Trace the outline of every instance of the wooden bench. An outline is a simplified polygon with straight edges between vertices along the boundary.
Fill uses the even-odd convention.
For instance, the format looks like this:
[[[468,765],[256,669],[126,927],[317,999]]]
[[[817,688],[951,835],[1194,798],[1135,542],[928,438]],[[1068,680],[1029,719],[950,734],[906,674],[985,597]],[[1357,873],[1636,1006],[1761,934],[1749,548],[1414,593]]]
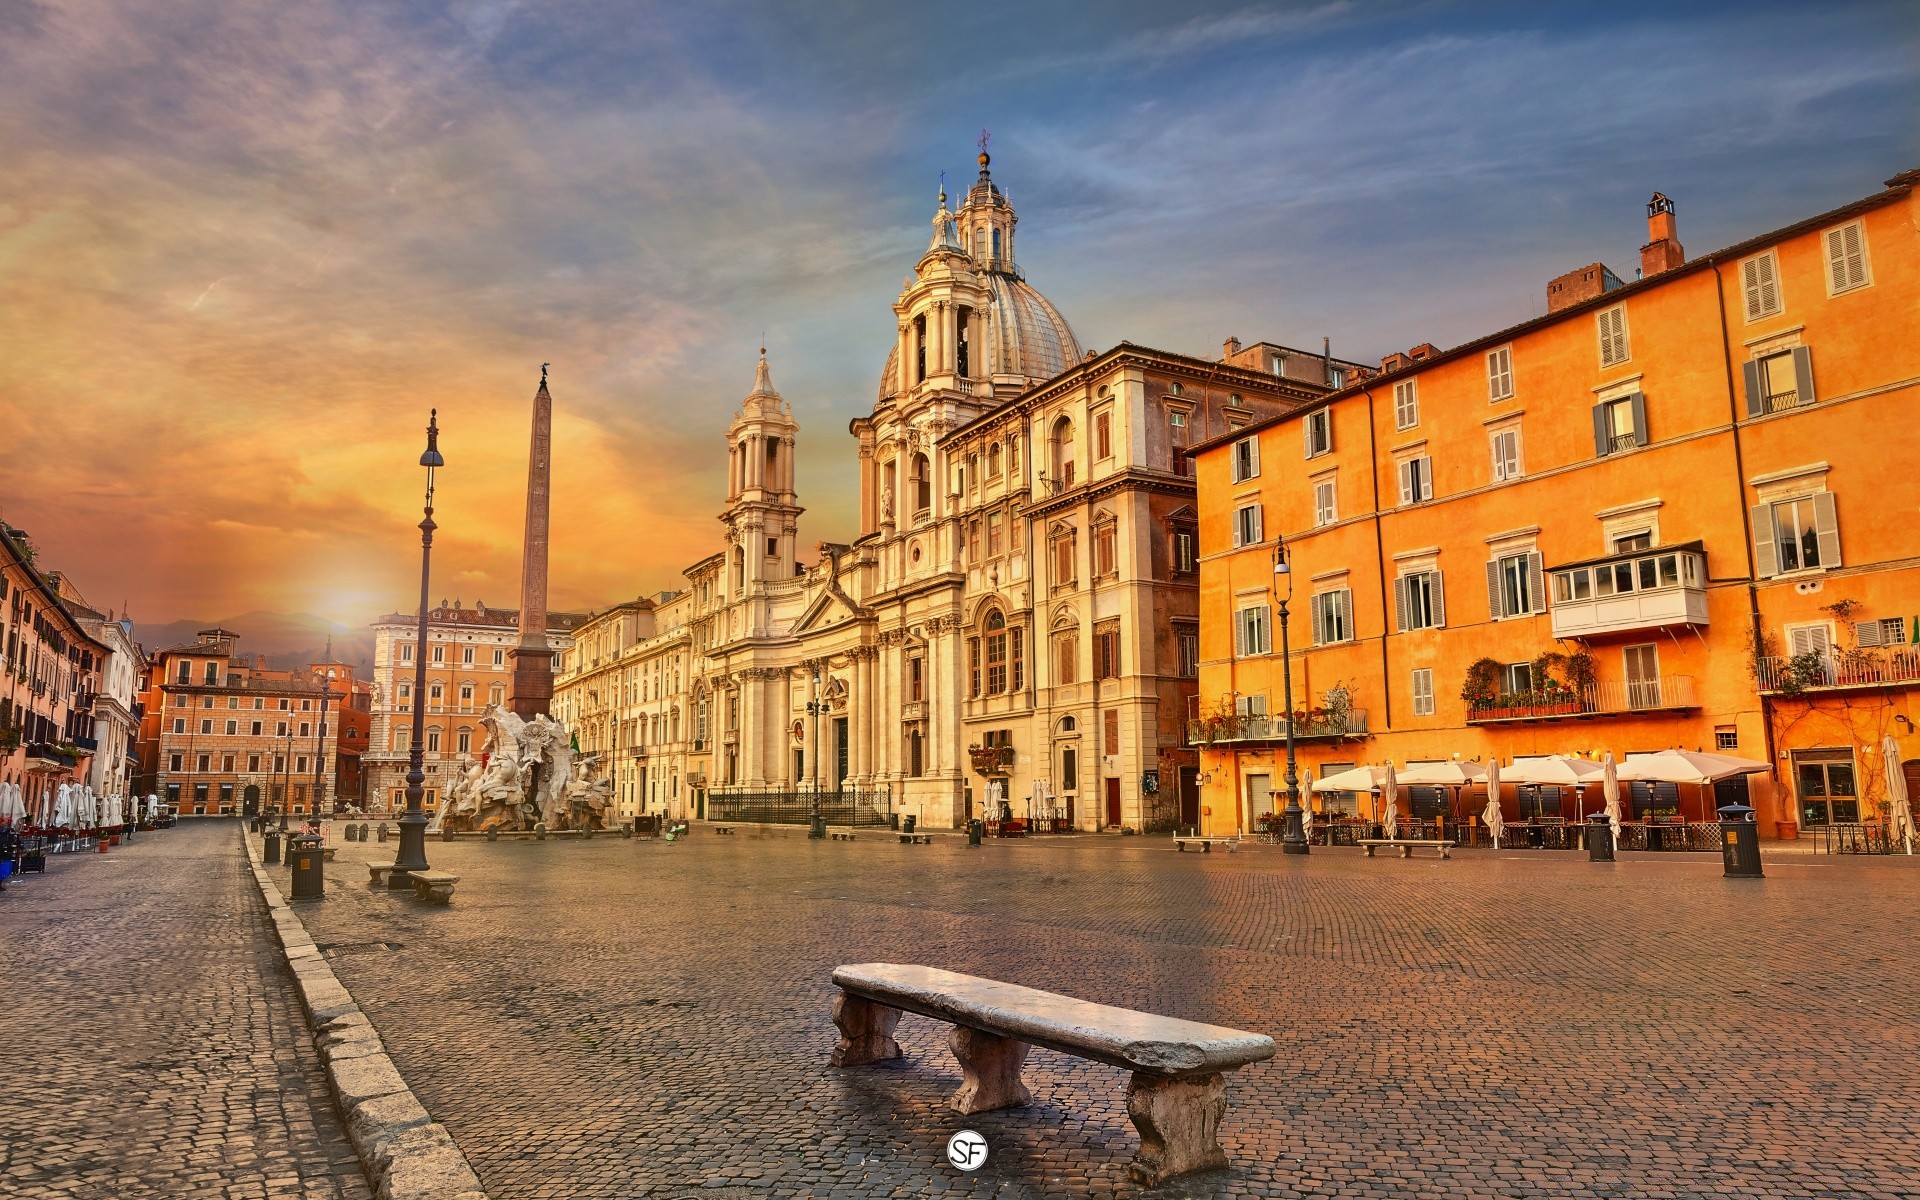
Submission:
[[[437,871],[416,871],[409,874],[416,898],[422,900],[444,905],[448,904],[459,876],[450,873]]]
[[[1457,843],[1452,840],[1424,839],[1357,839],[1355,844],[1363,846],[1367,857],[1375,857],[1375,849],[1381,847],[1399,847],[1403,859],[1411,858],[1413,847],[1432,847],[1437,849],[1440,859],[1450,859],[1450,851]]]
[[[379,863],[369,862],[367,865],[370,871],[370,881],[372,885],[378,886],[386,884],[388,874],[395,869],[396,863],[392,862]]]
[[[833,1019],[841,1035],[830,1061],[840,1068],[902,1057],[892,1034],[903,1011],[953,1023],[948,1043],[965,1077],[949,1105],[962,1115],[1028,1104],[1033,1098],[1020,1077],[1028,1047],[1034,1045],[1132,1071],[1125,1100],[1142,1143],[1128,1171],[1135,1182],[1147,1187],[1189,1172],[1225,1168],[1228,1160],[1216,1137],[1227,1105],[1224,1072],[1274,1056],[1275,1042],[1265,1035],[1088,1002],[1053,993],[919,965],[872,963],[837,967],[831,979],[841,990],[834,1002]]]
[[[1238,842],[1236,838],[1226,837],[1177,836],[1174,839],[1177,851],[1184,852],[1188,845],[1198,845],[1203,852],[1210,852],[1217,843],[1230,852],[1236,851]]]
[[[932,835],[915,833],[899,835],[900,844],[922,844],[931,845]]]

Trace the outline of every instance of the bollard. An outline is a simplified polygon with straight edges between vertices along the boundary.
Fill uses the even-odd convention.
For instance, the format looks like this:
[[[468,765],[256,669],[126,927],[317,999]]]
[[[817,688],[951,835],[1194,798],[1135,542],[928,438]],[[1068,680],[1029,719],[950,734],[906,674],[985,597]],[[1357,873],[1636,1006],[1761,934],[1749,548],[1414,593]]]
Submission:
[[[441,840],[444,842],[451,842],[455,840],[455,830],[451,827],[443,825],[440,831]]]
[[[1751,807],[1737,802],[1719,808],[1724,877],[1764,877],[1760,855],[1755,812]]]
[[[623,840],[631,839],[633,835],[633,826],[629,823],[622,823],[620,826],[620,835]]]
[[[497,842],[499,837],[498,826],[490,826],[486,831],[486,837],[489,842]]]
[[[386,843],[390,837],[390,832],[386,822],[382,821],[377,828],[377,841],[380,843]]]
[[[296,900],[308,900],[324,898],[324,856],[321,837],[302,833],[291,838],[287,857],[292,873],[291,899]]]
[[[594,833],[594,829],[589,825],[582,825],[580,836],[584,840],[591,839]]]
[[[1610,819],[1605,812],[1591,814],[1587,817],[1586,840],[1590,862],[1610,862],[1615,860],[1615,850],[1613,832]]]
[[[545,840],[548,832],[547,825],[543,822],[537,822],[534,827],[534,831],[536,840]]]
[[[968,821],[968,846],[973,847],[978,847],[982,845],[983,823],[978,818]]]
[[[264,843],[264,862],[268,864],[278,864],[281,860],[281,842],[279,832],[274,829],[269,829],[265,836]]]

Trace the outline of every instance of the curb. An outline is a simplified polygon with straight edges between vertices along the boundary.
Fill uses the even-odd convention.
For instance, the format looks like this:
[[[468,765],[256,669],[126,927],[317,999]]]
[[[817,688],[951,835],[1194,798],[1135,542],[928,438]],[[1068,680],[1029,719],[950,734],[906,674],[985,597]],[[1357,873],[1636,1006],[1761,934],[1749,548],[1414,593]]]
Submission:
[[[376,1029],[347,992],[261,862],[243,824],[239,832],[255,880],[264,899],[352,1143],[378,1200],[489,1200],[475,1172],[444,1126],[431,1118],[390,1059]]]

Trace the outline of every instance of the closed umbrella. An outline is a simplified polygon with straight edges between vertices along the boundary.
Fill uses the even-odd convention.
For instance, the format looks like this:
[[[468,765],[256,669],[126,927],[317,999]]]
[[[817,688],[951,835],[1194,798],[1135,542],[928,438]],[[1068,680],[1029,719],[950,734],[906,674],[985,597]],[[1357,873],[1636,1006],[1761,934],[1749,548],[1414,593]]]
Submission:
[[[1889,837],[1904,842],[1906,854],[1912,855],[1916,823],[1912,814],[1906,781],[1900,762],[1899,745],[1890,733],[1883,741],[1882,749],[1888,796],[1888,808],[1891,818]]]
[[[1398,795],[1398,786],[1393,765],[1389,762],[1385,767],[1380,794],[1380,810],[1384,834],[1387,839],[1397,839]]]
[[[1620,801],[1620,790],[1617,766],[1612,752],[1608,750],[1603,761],[1602,784],[1606,815],[1610,824],[1613,843],[1617,849],[1622,823],[1622,813]]]
[[[1487,803],[1481,818],[1488,828],[1496,850],[1504,829],[1504,819],[1500,796],[1501,778],[1501,769],[1498,759],[1494,758],[1490,761],[1486,770]]]

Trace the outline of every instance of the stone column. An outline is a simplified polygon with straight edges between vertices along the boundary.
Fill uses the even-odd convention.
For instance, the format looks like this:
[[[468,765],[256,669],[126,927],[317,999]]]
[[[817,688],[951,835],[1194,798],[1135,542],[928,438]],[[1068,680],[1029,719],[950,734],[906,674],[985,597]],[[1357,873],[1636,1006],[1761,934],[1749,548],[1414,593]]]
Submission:
[[[898,373],[898,387],[903,393],[913,385],[913,327],[910,319],[901,325],[899,334]]]

